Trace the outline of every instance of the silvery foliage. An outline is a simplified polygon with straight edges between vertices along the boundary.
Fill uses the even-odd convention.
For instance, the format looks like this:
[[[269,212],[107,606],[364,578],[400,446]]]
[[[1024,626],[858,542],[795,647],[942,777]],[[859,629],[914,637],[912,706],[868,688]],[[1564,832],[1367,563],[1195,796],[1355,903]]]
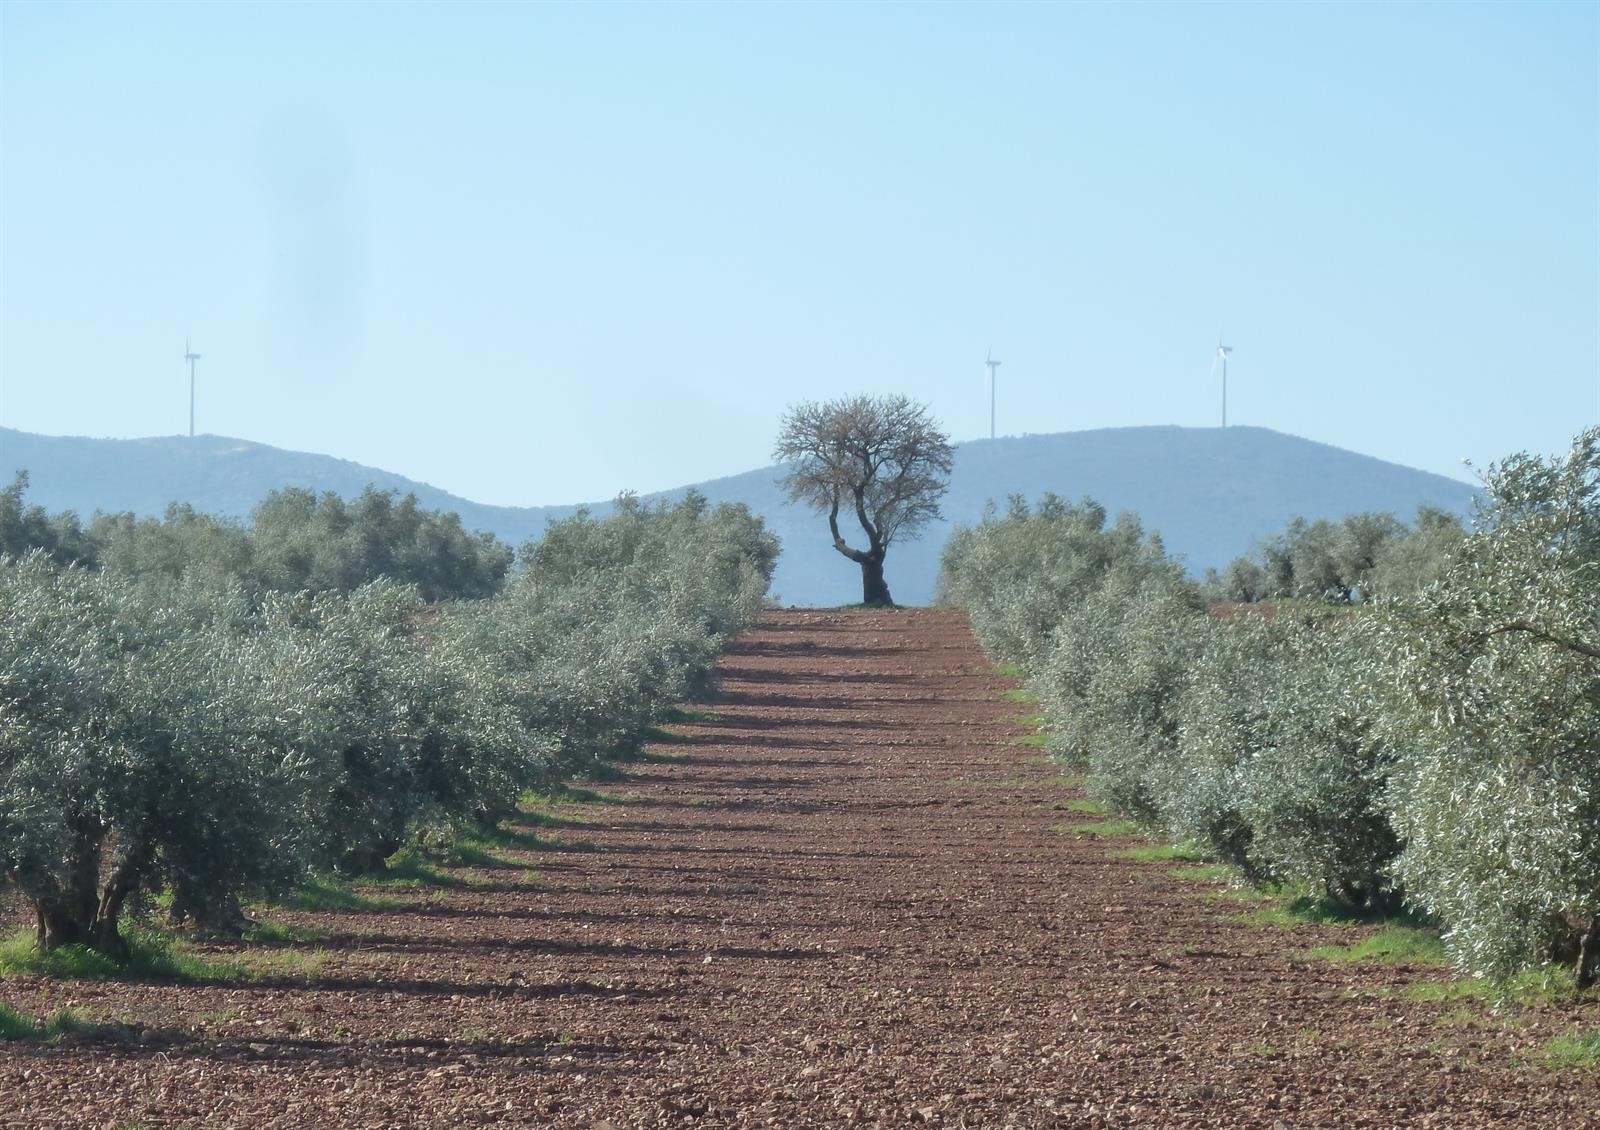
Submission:
[[[941,601],[969,609],[975,631],[990,654],[1021,667],[1050,724],[1052,750],[1061,758],[1088,766],[1093,791],[1120,810],[1149,823],[1159,818],[1149,784],[1158,767],[1170,760],[1176,738],[1167,705],[1185,681],[1191,631],[1199,610],[1198,597],[1177,564],[1166,557],[1159,540],[1126,514],[1108,529],[1104,510],[1088,499],[1075,507],[1047,495],[1034,512],[1014,497],[1004,518],[989,517],[980,527],[956,532],[941,561]]]
[[[241,896],[280,889],[329,863],[373,867],[416,825],[429,820],[492,819],[510,809],[521,791],[628,745],[669,706],[705,684],[717,653],[760,609],[777,554],[777,542],[744,507],[711,508],[694,498],[651,510],[626,502],[614,519],[557,524],[504,596],[428,605],[414,586],[382,579],[342,592],[281,592],[230,576],[225,563],[240,544],[234,527],[173,513],[163,529],[126,529],[119,568],[59,568],[44,552],[0,559],[0,875],[19,886],[41,913],[41,942],[86,941],[115,952],[120,905],[139,891],[169,885],[176,907],[208,924],[224,925]],[[222,548],[198,567],[173,546]]]
[[[1451,512],[1423,506],[1408,532],[1383,544],[1375,553],[1373,566],[1365,581],[1371,597],[1378,600],[1400,599],[1414,595],[1439,580],[1449,568],[1466,535],[1461,519]]]
[[[1204,583],[1208,599],[1218,602],[1255,602],[1274,599],[1296,598],[1334,604],[1363,603],[1416,591],[1438,577],[1464,535],[1459,518],[1448,512],[1423,506],[1410,527],[1386,513],[1357,513],[1340,521],[1292,519],[1285,532],[1268,539],[1252,554],[1235,559],[1219,573],[1209,569]]]
[[[669,707],[706,689],[715,660],[730,638],[750,625],[762,606],[777,556],[777,539],[742,505],[711,506],[693,492],[681,502],[648,507],[625,495],[611,516],[603,520],[584,513],[552,526],[538,544],[526,549],[500,601],[501,626],[493,646],[503,649],[507,667],[522,672],[517,681],[518,710],[529,726],[550,738],[559,771],[581,769],[636,744]]]
[[[1241,811],[1253,832],[1251,850],[1259,869],[1345,905],[1375,909],[1393,906],[1398,901],[1388,870],[1400,846],[1385,804],[1385,789],[1393,755],[1378,731],[1371,684],[1378,659],[1360,613],[1281,614],[1265,630],[1282,637],[1277,676],[1263,688],[1266,739],[1255,757]]]
[[[350,591],[379,578],[414,584],[427,601],[481,599],[497,592],[512,561],[511,549],[490,535],[465,532],[456,513],[423,509],[414,498],[369,487],[349,502],[330,492],[319,496],[302,488],[274,491],[256,508],[248,525],[196,511],[186,504],[173,503],[162,519],[139,519],[128,513],[98,516],[89,531],[101,565],[109,571],[132,577],[194,577],[245,585],[253,591]],[[0,526],[4,521],[4,502],[0,498]]]
[[[1173,709],[1179,732],[1178,765],[1155,784],[1164,824],[1176,838],[1200,846],[1208,855],[1236,867],[1253,880],[1267,877],[1251,851],[1254,831],[1244,812],[1253,761],[1261,750],[1266,736],[1265,689],[1281,669],[1280,641],[1269,634],[1269,625],[1252,615],[1231,623],[1210,622],[1202,632],[1186,684]]]
[[[121,907],[136,891],[166,879],[198,890],[213,886],[269,885],[291,879],[310,854],[312,800],[330,783],[330,768],[284,740],[302,699],[276,678],[278,664],[305,665],[306,656],[282,653],[266,632],[248,630],[251,620],[237,592],[200,590],[153,595],[133,584],[77,568],[57,570],[38,552],[21,559],[0,559],[0,868],[35,904],[52,941],[91,941],[111,948]]]
[[[1393,820],[1406,845],[1395,867],[1412,898],[1447,926],[1446,943],[1463,971],[1500,977],[1545,959],[1591,925],[1600,909],[1600,428],[1580,434],[1565,459],[1515,455],[1486,473],[1487,499],[1453,565],[1437,583],[1398,607],[1383,626],[1382,643],[1394,657],[1385,724],[1399,754],[1391,789]]]
[[[1245,610],[1226,622],[1208,618],[1194,586],[1129,517],[1108,530],[1098,506],[1068,507],[1048,498],[1036,514],[1015,500],[1007,516],[958,533],[944,555],[942,599],[970,609],[975,629],[992,654],[1022,666],[1051,726],[1053,750],[1087,769],[1090,792],[1115,811],[1204,848],[1255,877],[1298,881],[1347,902],[1366,903],[1388,896],[1384,869],[1397,847],[1381,806],[1384,754],[1372,734],[1370,696],[1353,673],[1371,669],[1370,647],[1344,614],[1288,614],[1276,620]]]
[[[1034,684],[1058,734],[1057,747],[1071,759],[1086,766],[1090,793],[1115,810],[1149,827],[1160,827],[1163,820],[1160,803],[1166,780],[1177,771],[1178,739],[1175,706],[1190,678],[1190,665],[1206,626],[1190,586],[1165,567],[1152,568],[1149,560],[1137,556],[1109,570],[1098,588],[1065,614]]]
[[[419,822],[474,819],[507,809],[549,761],[549,743],[525,728],[515,714],[499,673],[486,663],[476,630],[477,602],[429,608],[413,586],[377,580],[344,597],[305,594],[270,597],[266,610],[282,609],[321,656],[322,676],[298,741],[337,764],[337,782],[326,795],[318,826],[325,829],[324,856],[354,871],[373,868],[402,844],[408,829]]]
[[[990,654],[1029,673],[1038,669],[1051,649],[1064,612],[1079,605],[1102,585],[1112,567],[1127,563],[1180,576],[1182,570],[1166,559],[1158,537],[1145,535],[1136,518],[1124,513],[1108,529],[1105,510],[1089,498],[1074,506],[1048,493],[1033,512],[1019,496],[1011,497],[1005,518],[990,515],[977,528],[957,530],[940,558],[939,602],[968,609],[979,640]]]
[[[44,550],[57,564],[94,563],[98,548],[71,511],[51,514],[39,506],[27,506],[24,501],[29,479],[27,471],[18,471],[10,485],[0,489],[0,554],[19,556],[33,549]]]

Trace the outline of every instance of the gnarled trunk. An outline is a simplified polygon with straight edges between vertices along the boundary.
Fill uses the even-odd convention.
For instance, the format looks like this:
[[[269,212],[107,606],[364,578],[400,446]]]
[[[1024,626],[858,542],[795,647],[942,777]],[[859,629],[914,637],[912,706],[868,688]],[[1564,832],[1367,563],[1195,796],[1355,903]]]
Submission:
[[[36,945],[43,951],[66,945],[85,945],[118,960],[126,959],[130,951],[119,930],[120,915],[129,897],[136,889],[151,852],[140,844],[123,853],[102,890],[99,881],[104,848],[104,831],[96,825],[85,825],[76,833],[72,865],[63,885],[53,890],[32,893],[36,917]]]
[[[1579,989],[1588,989],[1600,976],[1600,913],[1591,918],[1589,926],[1581,937],[1575,967],[1576,982]]]
[[[894,603],[884,577],[882,553],[864,555],[860,561],[863,585],[862,603],[870,606],[893,607]]]
[[[98,885],[105,831],[93,822],[84,822],[74,831],[70,857],[72,861],[61,882],[48,889],[30,891],[36,914],[36,944],[42,951],[72,944],[92,944],[98,901]]]

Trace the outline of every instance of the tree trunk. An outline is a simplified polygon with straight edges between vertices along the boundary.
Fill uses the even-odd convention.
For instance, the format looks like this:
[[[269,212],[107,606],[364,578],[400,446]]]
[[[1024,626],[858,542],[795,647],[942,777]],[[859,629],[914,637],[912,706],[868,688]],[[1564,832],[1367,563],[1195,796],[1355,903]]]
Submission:
[[[401,838],[379,834],[374,840],[348,850],[339,860],[336,868],[340,873],[353,876],[379,874],[387,870],[386,860],[405,845]]]
[[[62,903],[51,902],[36,904],[37,927],[36,942],[39,949],[47,951],[66,945],[84,945],[90,943],[92,932],[92,921],[84,918]]]
[[[884,577],[882,554],[871,554],[861,560],[863,587],[863,604],[870,606],[895,607]]]
[[[67,886],[35,897],[36,943],[41,950],[51,950],[66,945],[85,945],[116,960],[126,960],[130,951],[119,931],[120,914],[128,898],[136,890],[149,853],[139,846],[122,856],[102,892],[98,881],[103,849],[103,833],[93,826],[79,829]]]
[[[63,884],[46,891],[36,892],[33,897],[36,914],[36,944],[43,951],[71,944],[92,944],[95,919],[98,906],[98,885],[104,833],[94,824],[85,824],[76,830],[73,840],[70,865]]]
[[[1600,974],[1600,914],[1596,914],[1592,919],[1588,928],[1581,937],[1575,969],[1576,982],[1579,989],[1586,989],[1595,983]]]

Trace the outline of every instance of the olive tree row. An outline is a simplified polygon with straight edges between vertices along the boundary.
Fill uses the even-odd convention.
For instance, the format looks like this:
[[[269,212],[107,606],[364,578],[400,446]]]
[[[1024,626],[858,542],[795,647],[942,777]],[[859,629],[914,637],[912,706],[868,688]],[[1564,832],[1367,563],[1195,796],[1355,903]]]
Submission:
[[[1208,569],[1203,586],[1213,601],[1248,602],[1292,598],[1338,603],[1368,602],[1415,593],[1435,581],[1465,533],[1459,517],[1448,511],[1426,506],[1420,508],[1411,527],[1387,513],[1359,513],[1339,521],[1294,519],[1283,533],[1267,539],[1254,553],[1239,557],[1219,572]]]
[[[87,531],[98,561],[106,569],[137,576],[160,572],[174,577],[199,572],[234,579],[254,587],[284,591],[348,591],[383,577],[415,585],[425,600],[478,599],[495,594],[512,564],[512,549],[489,534],[466,532],[456,514],[422,508],[415,497],[369,487],[350,502],[331,492],[318,495],[298,487],[274,491],[254,509],[248,525],[204,514],[185,504],[173,504],[162,519],[137,519],[132,514],[99,515]]]
[[[520,793],[627,747],[690,689],[704,684],[716,654],[759,610],[776,555],[776,541],[743,508],[712,508],[695,498],[650,510],[627,501],[604,522],[584,516],[552,528],[498,597],[429,605],[415,585],[380,578],[345,592],[277,592],[225,576],[210,559],[202,571],[63,568],[41,550],[0,560],[0,875],[18,887],[35,908],[41,947],[81,942],[117,954],[121,912],[141,892],[170,889],[175,910],[215,929],[237,928],[242,898],[290,887],[316,868],[379,868],[412,829],[435,820],[492,821],[513,808]]]
[[[1057,752],[1084,765],[1094,794],[1144,825],[1195,843],[1254,879],[1295,882],[1353,906],[1391,908],[1405,899],[1443,924],[1447,946],[1463,970],[1497,977],[1565,953],[1586,985],[1600,962],[1600,431],[1590,431],[1561,460],[1517,456],[1492,469],[1470,535],[1445,517],[1425,512],[1413,528],[1365,515],[1340,527],[1297,524],[1281,543],[1300,564],[1277,591],[1299,601],[1248,605],[1210,603],[1127,517],[1108,530],[1098,506],[1022,506],[952,538],[942,564],[942,598],[971,610],[975,630],[993,656],[1021,667],[1051,720]],[[1342,559],[1314,547],[1363,543],[1372,552]]]

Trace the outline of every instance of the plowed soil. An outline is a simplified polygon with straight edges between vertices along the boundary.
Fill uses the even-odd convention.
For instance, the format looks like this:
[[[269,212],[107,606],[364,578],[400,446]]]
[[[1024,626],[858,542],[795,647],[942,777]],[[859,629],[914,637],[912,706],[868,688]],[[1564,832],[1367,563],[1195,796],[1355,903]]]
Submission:
[[[0,1121],[19,1126],[672,1126],[1383,1127],[1600,1126],[1600,1079],[1593,1071],[1549,1071],[1535,1057],[1547,1039],[1600,1022],[1594,1005],[1494,1013],[1474,999],[1419,1000],[1416,986],[1444,980],[1439,969],[1314,959],[1308,949],[1360,939],[1351,928],[1262,925],[1218,883],[1175,874],[1172,862],[1127,859],[1131,839],[1085,834],[1077,785],[1020,742],[1019,707],[955,613],[773,612],[724,659],[719,699],[616,781],[528,821],[500,865],[453,871],[457,885],[389,892],[401,905],[333,912],[268,911],[274,921],[326,933],[305,961],[278,954],[277,973],[252,982],[164,985],[10,978],[0,998],[34,1016],[67,1006],[127,1025],[118,1038],[0,1044]],[[260,942],[236,952],[258,961]]]

